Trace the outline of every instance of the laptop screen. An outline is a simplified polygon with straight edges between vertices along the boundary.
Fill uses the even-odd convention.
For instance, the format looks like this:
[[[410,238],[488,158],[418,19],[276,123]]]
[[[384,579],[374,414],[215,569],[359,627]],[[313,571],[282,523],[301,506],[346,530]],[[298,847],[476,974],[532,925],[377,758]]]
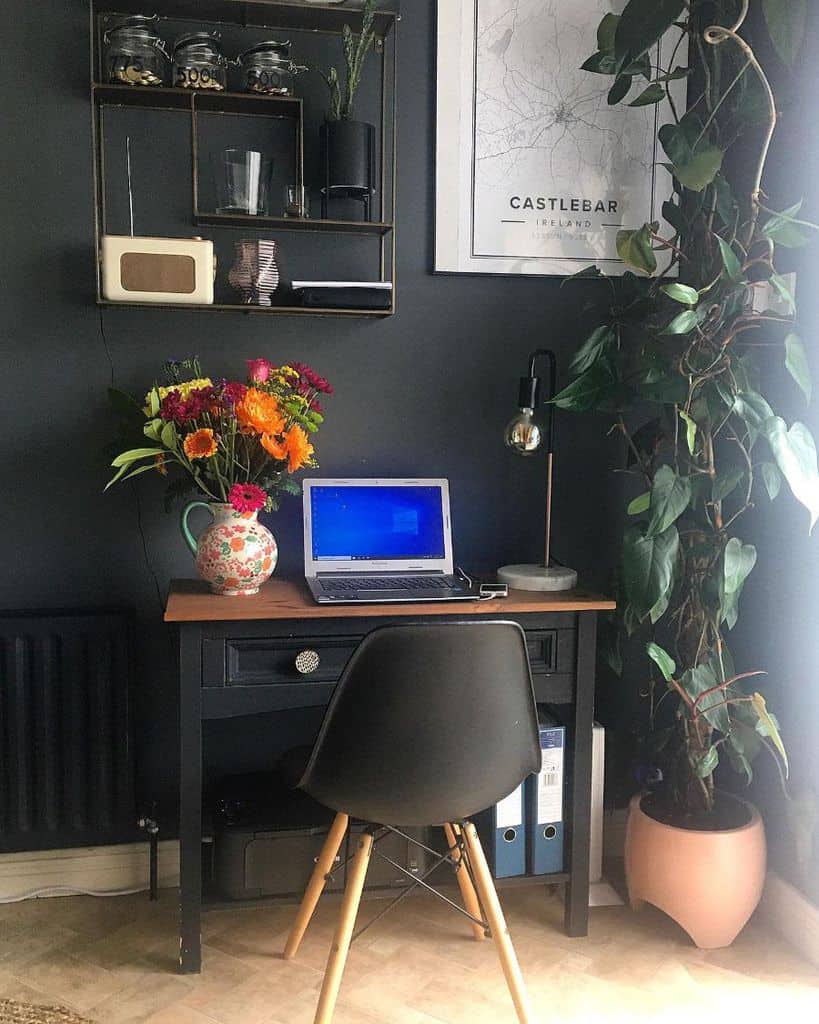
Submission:
[[[398,486],[369,486],[320,485],[312,487],[310,508],[313,561],[373,561],[419,559],[441,559],[445,557],[445,543],[442,495],[441,487],[424,485]]]

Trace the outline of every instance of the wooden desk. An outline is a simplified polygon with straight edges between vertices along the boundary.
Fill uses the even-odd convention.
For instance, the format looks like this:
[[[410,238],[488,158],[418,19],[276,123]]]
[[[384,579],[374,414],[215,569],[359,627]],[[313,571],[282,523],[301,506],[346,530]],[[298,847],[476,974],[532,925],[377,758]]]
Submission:
[[[178,624],[180,687],[180,967],[187,974],[201,971],[200,921],[202,898],[202,721],[295,708],[325,706],[350,654],[368,631],[383,624],[441,619],[503,619],[516,621],[525,629],[537,700],[571,707],[571,756],[568,768],[566,812],[566,872],[543,880],[566,882],[565,929],[573,937],[587,934],[592,730],[594,707],[596,612],[615,608],[612,601],[580,589],[552,595],[513,591],[508,598],[482,602],[325,606],[316,605],[303,583],[273,580],[253,597],[224,597],[211,594],[202,581],[182,580],[173,582],[164,620]],[[318,651],[320,667],[308,675],[300,675],[293,662],[302,649]]]

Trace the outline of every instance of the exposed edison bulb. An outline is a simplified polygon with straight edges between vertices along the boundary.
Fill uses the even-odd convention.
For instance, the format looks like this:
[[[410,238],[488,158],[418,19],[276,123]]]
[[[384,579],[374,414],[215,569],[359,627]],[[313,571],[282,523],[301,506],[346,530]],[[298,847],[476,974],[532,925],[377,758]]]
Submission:
[[[543,432],[534,417],[534,410],[530,408],[521,408],[505,428],[504,435],[505,444],[521,455],[531,455],[540,449],[543,441]]]

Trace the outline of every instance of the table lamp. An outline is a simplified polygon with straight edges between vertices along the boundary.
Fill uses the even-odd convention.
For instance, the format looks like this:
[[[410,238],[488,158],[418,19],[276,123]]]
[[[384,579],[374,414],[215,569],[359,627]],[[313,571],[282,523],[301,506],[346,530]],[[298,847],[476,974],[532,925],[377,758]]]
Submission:
[[[577,574],[574,570],[550,563],[552,486],[553,476],[554,407],[552,401],[555,393],[556,371],[556,359],[552,350],[538,349],[530,355],[527,376],[520,378],[519,411],[506,427],[504,434],[504,443],[519,455],[528,456],[541,452],[546,455],[546,490],[544,564],[520,564],[504,566],[498,570],[498,580],[513,589],[533,591],[558,591],[572,589],[577,583]],[[548,362],[547,392],[544,396],[540,377],[536,375],[536,363],[541,358]],[[536,418],[536,410],[543,404],[547,410],[542,417]]]

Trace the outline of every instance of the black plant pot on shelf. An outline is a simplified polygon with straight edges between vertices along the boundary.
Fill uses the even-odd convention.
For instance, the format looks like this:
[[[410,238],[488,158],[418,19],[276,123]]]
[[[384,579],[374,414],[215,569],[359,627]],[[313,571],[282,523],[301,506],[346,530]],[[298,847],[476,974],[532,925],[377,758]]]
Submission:
[[[328,203],[331,198],[355,199],[363,203],[365,220],[370,220],[370,200],[374,191],[375,173],[375,127],[370,123],[348,120],[326,121],[320,126],[321,159],[323,172],[322,191],[322,218],[328,218]]]

